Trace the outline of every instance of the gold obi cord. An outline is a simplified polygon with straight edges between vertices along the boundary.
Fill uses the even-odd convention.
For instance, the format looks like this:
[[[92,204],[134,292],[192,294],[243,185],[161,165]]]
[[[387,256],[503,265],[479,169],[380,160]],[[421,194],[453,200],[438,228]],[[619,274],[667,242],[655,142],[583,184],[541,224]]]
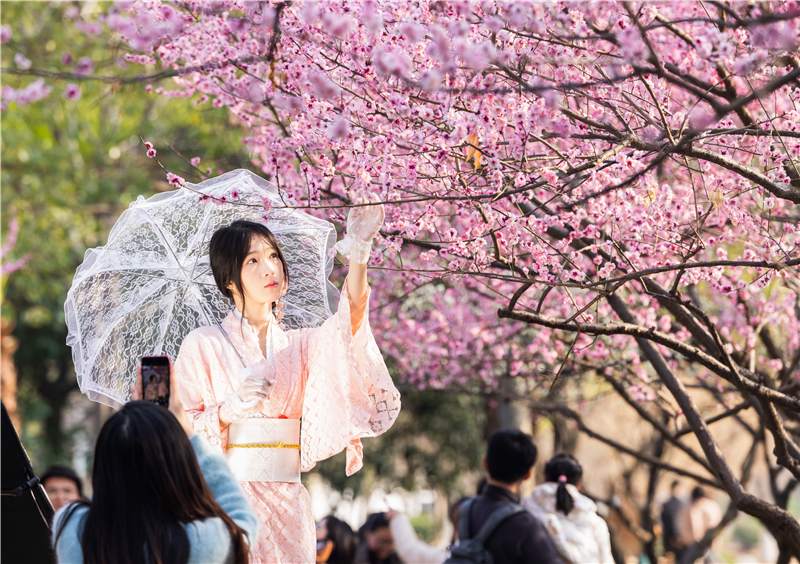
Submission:
[[[232,445],[227,445],[226,449],[241,448],[284,448],[295,449],[300,450],[301,446],[300,444],[287,444],[280,442],[276,443],[255,443]]]
[[[235,421],[229,426],[226,453],[229,465],[236,479],[242,482],[248,481],[261,482],[281,482],[300,483],[300,419],[273,419],[261,417],[253,417]]]

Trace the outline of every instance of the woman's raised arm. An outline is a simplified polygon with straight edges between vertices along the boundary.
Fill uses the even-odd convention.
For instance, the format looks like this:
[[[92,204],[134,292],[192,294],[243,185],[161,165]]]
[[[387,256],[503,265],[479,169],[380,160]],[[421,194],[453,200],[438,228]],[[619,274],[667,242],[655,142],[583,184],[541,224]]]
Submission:
[[[346,237],[338,243],[335,248],[350,258],[349,269],[347,280],[347,292],[350,302],[352,334],[355,334],[361,325],[365,314],[367,291],[367,267],[373,240],[379,231],[383,223],[385,215],[383,204],[378,203],[378,196],[373,194],[372,199],[373,205],[365,205],[370,201],[363,198],[356,199],[356,207],[351,208],[348,214]]]

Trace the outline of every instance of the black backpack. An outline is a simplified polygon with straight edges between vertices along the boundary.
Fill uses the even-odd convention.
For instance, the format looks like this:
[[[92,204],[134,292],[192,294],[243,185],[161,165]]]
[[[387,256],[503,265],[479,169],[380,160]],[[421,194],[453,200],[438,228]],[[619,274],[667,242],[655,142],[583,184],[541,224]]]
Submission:
[[[451,547],[451,554],[443,564],[495,564],[491,553],[485,547],[485,543],[498,527],[509,518],[525,510],[520,505],[513,503],[507,504],[495,510],[488,518],[474,538],[469,538],[469,514],[475,498],[471,498],[462,503],[459,510],[458,529],[459,543]]]

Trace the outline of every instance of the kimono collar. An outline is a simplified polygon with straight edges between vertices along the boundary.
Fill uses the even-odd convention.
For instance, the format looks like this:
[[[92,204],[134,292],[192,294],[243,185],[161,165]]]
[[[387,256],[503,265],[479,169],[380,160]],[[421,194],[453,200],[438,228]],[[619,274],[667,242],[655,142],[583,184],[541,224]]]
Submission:
[[[242,329],[243,337],[249,347],[253,350],[258,352],[258,356],[261,356],[261,349],[258,340],[258,335],[256,331],[238,309],[234,307],[227,319],[230,319],[232,323],[240,323]],[[274,341],[278,335],[282,335],[283,332],[278,325],[274,315],[270,312],[268,320],[266,339],[267,348],[266,359],[273,363],[273,349]]]

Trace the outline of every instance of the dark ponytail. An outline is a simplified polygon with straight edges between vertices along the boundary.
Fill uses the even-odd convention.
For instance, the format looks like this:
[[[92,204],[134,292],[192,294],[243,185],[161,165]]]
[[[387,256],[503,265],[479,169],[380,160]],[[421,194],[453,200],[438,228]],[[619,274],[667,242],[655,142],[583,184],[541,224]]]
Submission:
[[[578,485],[582,477],[582,468],[579,462],[569,454],[563,453],[555,456],[548,461],[545,466],[545,477],[547,482],[553,482],[558,484],[556,495],[556,509],[567,515],[570,513],[574,506],[574,501],[566,487],[567,484]]]

